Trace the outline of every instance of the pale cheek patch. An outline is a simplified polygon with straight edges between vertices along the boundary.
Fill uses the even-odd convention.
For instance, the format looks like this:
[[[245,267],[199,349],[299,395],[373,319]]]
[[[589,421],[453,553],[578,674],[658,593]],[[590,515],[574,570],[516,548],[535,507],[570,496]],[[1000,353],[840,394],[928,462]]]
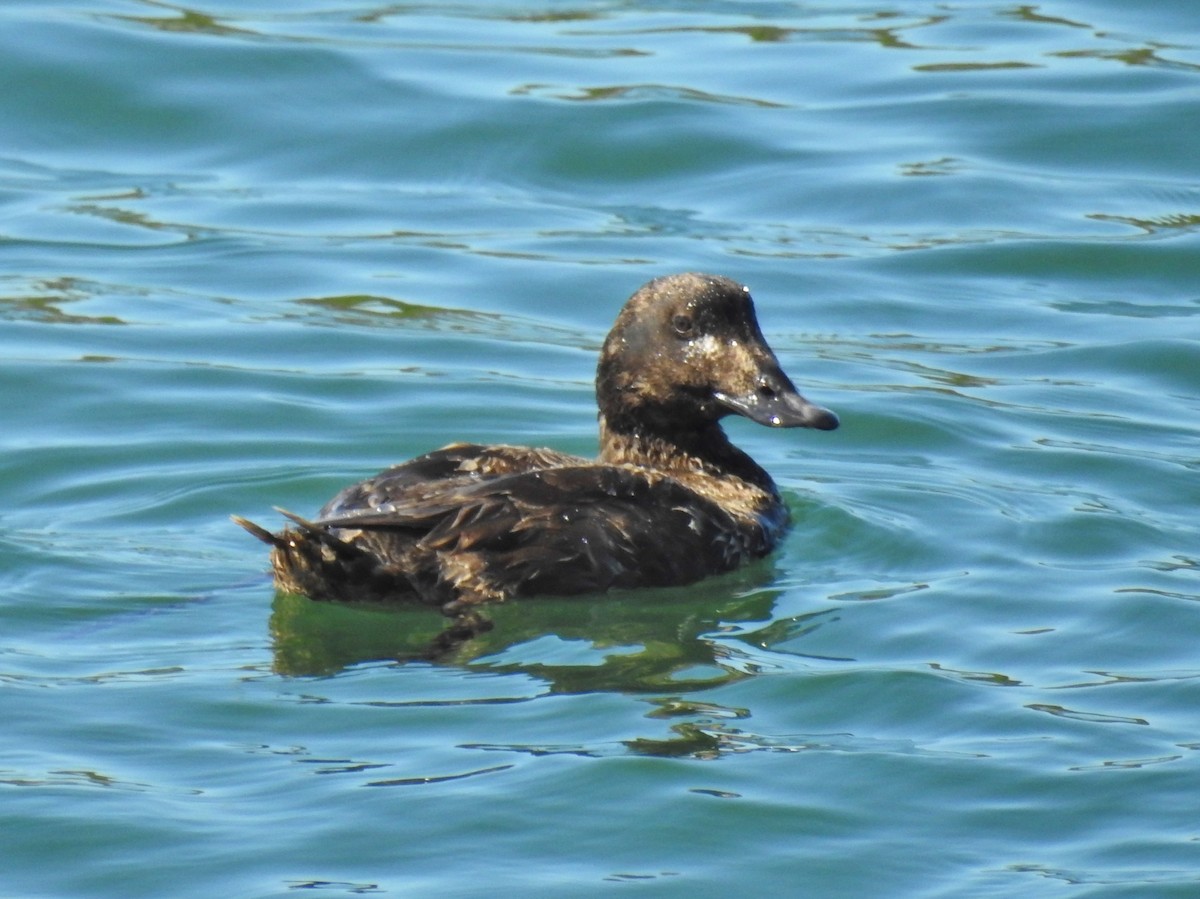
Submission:
[[[710,358],[715,356],[723,351],[724,345],[714,336],[710,334],[705,334],[689,343],[686,353],[685,358],[690,364],[698,359]]]

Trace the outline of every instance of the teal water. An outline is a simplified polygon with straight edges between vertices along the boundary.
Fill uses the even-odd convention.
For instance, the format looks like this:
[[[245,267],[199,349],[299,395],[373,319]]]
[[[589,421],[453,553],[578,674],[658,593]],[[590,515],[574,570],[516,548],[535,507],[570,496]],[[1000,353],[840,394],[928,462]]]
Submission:
[[[0,895],[17,897],[600,896],[1192,897],[1200,893],[1200,189],[1193,124],[1200,118],[1200,25],[1192,0],[926,3],[638,2],[416,4],[7,0],[0,8],[0,788]],[[273,504],[310,514],[345,483],[457,438],[595,451],[594,355],[623,298],[648,277],[679,270],[719,271],[752,286],[765,332],[801,390],[843,418],[832,434],[729,427],[784,487],[797,527],[769,561],[691,588],[498,607],[496,629],[441,665],[401,660],[442,624],[432,612],[333,608],[273,593],[262,548],[227,520],[231,512],[274,523]]]

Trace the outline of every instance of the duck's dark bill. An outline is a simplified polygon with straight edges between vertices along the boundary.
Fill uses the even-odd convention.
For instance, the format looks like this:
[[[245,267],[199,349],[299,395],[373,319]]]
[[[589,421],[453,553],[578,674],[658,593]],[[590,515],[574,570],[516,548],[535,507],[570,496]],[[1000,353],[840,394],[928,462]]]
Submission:
[[[833,430],[839,426],[839,418],[831,411],[811,403],[793,389],[781,386],[776,388],[764,386],[757,391],[746,396],[735,396],[719,392],[714,395],[717,401],[730,410],[763,425],[780,428],[795,427],[805,427],[823,430]]]

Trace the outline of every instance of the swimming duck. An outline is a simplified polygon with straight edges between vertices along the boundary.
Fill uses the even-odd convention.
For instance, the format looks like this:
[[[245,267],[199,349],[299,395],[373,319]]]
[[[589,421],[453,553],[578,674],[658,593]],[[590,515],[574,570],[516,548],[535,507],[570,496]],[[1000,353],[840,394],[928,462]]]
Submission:
[[[272,547],[271,560],[278,588],[322,601],[417,601],[435,606],[451,617],[469,616],[477,605],[518,596],[596,593],[610,589],[686,584],[770,553],[787,527],[789,515],[768,472],[730,442],[719,422],[733,413],[774,428],[836,429],[838,417],[801,397],[762,335],[748,288],[722,276],[688,273],[653,279],[630,296],[602,347],[596,378],[600,440],[600,454],[595,461],[547,449],[456,443],[398,465],[341,491],[310,521],[279,509],[294,524],[276,534],[235,515],[237,523]]]

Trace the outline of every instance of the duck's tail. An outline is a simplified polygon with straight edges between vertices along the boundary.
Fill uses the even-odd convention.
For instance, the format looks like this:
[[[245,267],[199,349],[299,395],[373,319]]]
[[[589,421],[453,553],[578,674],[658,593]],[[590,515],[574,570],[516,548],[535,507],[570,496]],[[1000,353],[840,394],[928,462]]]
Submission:
[[[233,521],[261,541],[277,549],[286,549],[295,545],[299,536],[331,549],[335,559],[345,562],[351,562],[360,558],[364,555],[360,549],[334,535],[326,526],[312,522],[281,507],[274,507],[276,511],[297,525],[297,530],[286,529],[276,534],[249,520],[237,515],[229,516]]]
[[[237,515],[231,515],[230,517],[233,522],[237,524],[259,540],[273,547],[281,547],[285,542],[282,538],[257,524],[247,519]]]
[[[294,525],[275,533],[240,516],[231,516],[232,520],[257,539],[272,547],[271,560],[277,587],[284,591],[304,595],[316,600],[347,602],[401,601],[419,597],[419,592],[404,571],[391,564],[368,546],[339,537],[332,528],[308,520],[281,508],[277,510]]]
[[[342,602],[382,601],[389,602],[416,599],[427,604],[440,605],[442,613],[452,619],[444,631],[431,641],[419,657],[435,660],[448,656],[462,644],[492,629],[493,623],[470,605],[425,598],[410,577],[387,565],[368,549],[338,537],[328,528],[277,507],[277,511],[296,525],[275,533],[241,516],[231,515],[233,521],[257,539],[272,547],[271,560],[277,586],[283,591],[305,595],[314,600]]]

